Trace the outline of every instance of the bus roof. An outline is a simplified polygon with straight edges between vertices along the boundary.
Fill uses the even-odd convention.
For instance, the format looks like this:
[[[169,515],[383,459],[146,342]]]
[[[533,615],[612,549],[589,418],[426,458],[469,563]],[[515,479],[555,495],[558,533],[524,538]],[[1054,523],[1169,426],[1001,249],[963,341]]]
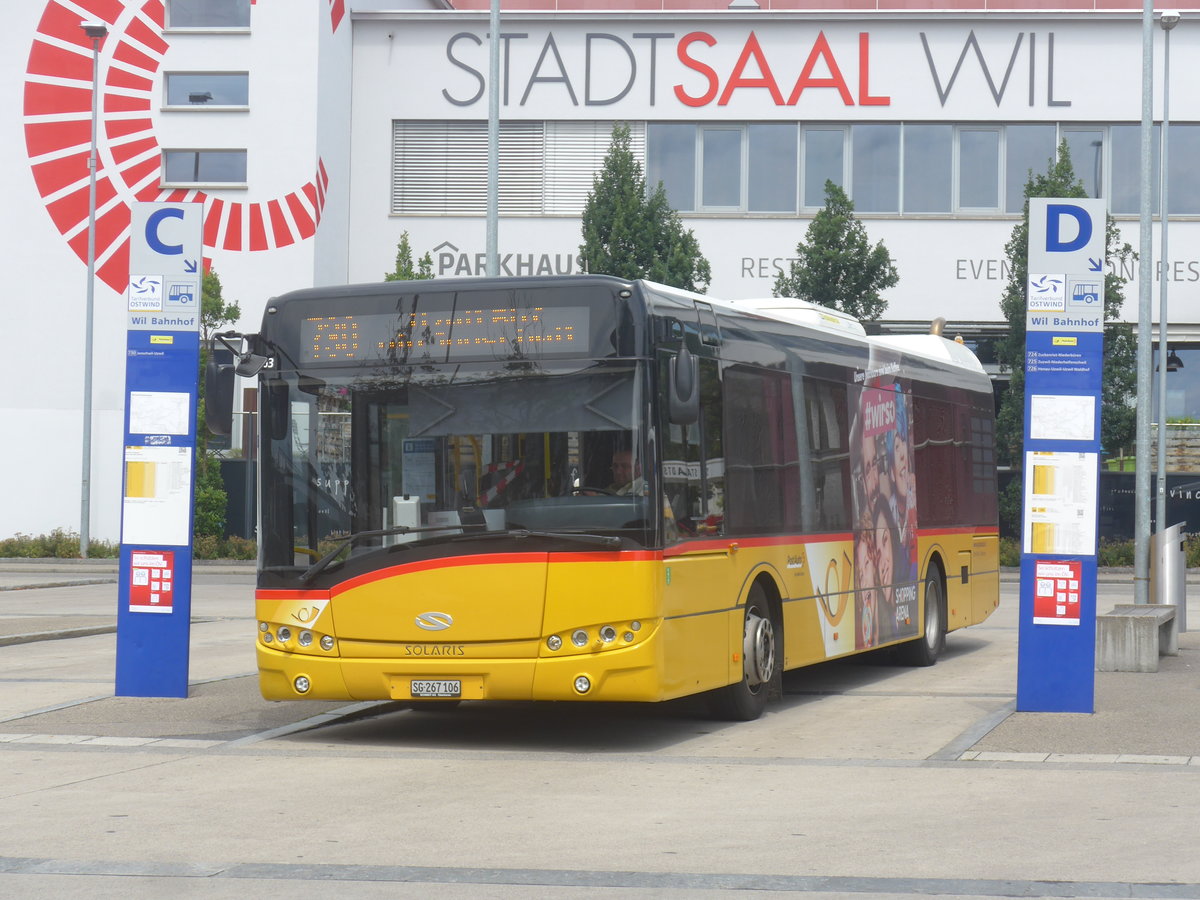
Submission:
[[[891,348],[916,357],[930,359],[986,375],[986,370],[972,351],[964,345],[937,334],[883,335],[869,335],[859,320],[843,312],[799,299],[782,297],[760,298],[725,301],[704,297],[716,308],[724,307],[781,321],[839,334],[856,336],[866,344]]]

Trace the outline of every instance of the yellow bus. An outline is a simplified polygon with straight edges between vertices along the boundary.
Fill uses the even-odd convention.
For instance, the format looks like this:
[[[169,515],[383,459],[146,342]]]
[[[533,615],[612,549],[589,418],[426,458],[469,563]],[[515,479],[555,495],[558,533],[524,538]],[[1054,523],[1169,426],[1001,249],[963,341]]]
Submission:
[[[936,334],[873,338],[853,318],[796,300],[724,301],[647,282],[583,275],[537,278],[431,280],[302,290],[270,301],[258,335],[222,335],[242,374],[260,371],[258,662],[262,695],[268,699],[383,700],[448,705],[464,700],[661,701],[704,692],[721,718],[754,719],[780,690],[783,671],[886,646],[911,665],[935,663],[948,632],[984,620],[999,603],[998,546],[992,385],[970,350]],[[211,366],[207,377],[210,427],[228,429],[233,367]]]

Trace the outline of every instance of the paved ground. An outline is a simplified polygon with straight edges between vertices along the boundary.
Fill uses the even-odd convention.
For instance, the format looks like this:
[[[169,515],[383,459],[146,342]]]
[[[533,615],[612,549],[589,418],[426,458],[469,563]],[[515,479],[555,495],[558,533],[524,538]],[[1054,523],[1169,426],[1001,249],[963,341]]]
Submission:
[[[379,897],[694,897],[782,894],[841,897],[960,896],[1200,897],[1200,633],[1182,635],[1180,656],[1163,659],[1158,674],[1097,673],[1093,715],[1015,713],[1016,583],[1006,576],[1001,608],[986,624],[950,636],[945,658],[931,669],[903,669],[874,658],[847,660],[788,674],[783,701],[756,723],[709,722],[695,699],[660,705],[465,704],[450,714],[409,710],[398,704],[267,703],[258,696],[253,670],[252,572],[245,566],[196,567],[188,699],[113,698],[114,634],[45,639],[94,620],[111,627],[117,589],[112,564],[0,564],[0,636],[21,641],[0,650],[0,897]],[[1099,590],[1101,608],[1131,599],[1128,574],[1107,572]],[[1192,600],[1189,621],[1200,622],[1200,603]]]

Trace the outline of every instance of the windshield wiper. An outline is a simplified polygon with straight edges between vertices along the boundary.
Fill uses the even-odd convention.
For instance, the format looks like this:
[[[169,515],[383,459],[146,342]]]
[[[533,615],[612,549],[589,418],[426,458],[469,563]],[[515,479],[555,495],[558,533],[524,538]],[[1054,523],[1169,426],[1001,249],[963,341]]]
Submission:
[[[481,528],[486,526],[458,525],[440,525],[420,527],[402,526],[353,533],[337,544],[331,551],[311,565],[300,577],[301,584],[306,584],[332,564],[343,551],[364,539],[395,535],[476,527]]]
[[[562,532],[531,530],[521,528],[451,536],[446,539],[453,541],[469,539],[490,539],[507,537],[520,540],[532,537],[559,539],[600,546],[616,548],[621,546],[622,541],[619,537],[577,532]]]

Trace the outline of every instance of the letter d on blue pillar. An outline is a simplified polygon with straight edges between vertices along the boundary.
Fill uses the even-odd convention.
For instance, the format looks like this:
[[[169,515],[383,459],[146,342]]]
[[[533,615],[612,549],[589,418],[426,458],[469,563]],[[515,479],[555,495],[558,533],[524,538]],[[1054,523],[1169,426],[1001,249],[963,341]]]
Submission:
[[[1022,542],[1017,687],[1017,711],[1092,713],[1094,706],[1094,687],[1098,502],[1103,354],[1103,272],[1105,257],[1106,211],[1103,200],[1030,198],[1025,364]]]

